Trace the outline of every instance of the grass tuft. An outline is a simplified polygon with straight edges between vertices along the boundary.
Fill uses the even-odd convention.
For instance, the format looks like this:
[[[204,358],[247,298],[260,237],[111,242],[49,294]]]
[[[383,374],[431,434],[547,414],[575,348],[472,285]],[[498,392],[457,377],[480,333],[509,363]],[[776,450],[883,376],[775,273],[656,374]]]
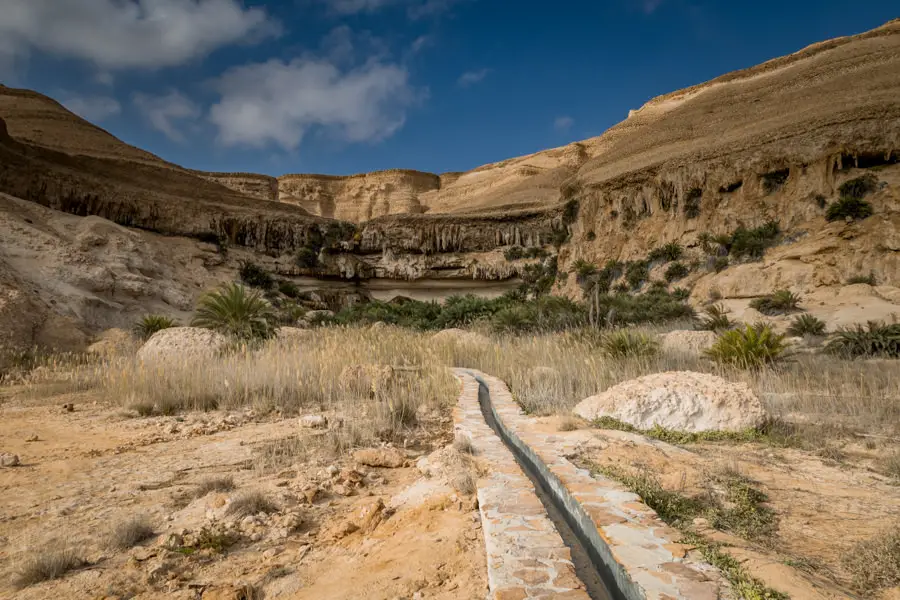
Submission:
[[[233,490],[236,487],[232,476],[224,476],[220,477],[213,477],[202,480],[197,486],[193,494],[197,498],[203,497],[212,492],[225,492]]]
[[[278,511],[277,505],[267,498],[265,494],[259,491],[251,491],[243,494],[235,498],[229,505],[226,511],[226,515],[238,517],[243,517],[260,513],[274,513]]]
[[[854,588],[868,596],[876,591],[893,587],[900,585],[900,525],[896,525],[874,538],[858,543],[843,555],[843,564],[851,576]]]
[[[41,549],[33,550],[31,555],[27,556],[19,567],[14,577],[13,583],[19,589],[45,581],[61,578],[68,572],[85,566],[86,562],[74,549],[68,548],[59,549],[55,548],[43,548]]]
[[[116,550],[125,550],[153,537],[155,534],[154,529],[146,516],[138,515],[122,521],[114,526],[107,536],[106,544],[108,548]]]

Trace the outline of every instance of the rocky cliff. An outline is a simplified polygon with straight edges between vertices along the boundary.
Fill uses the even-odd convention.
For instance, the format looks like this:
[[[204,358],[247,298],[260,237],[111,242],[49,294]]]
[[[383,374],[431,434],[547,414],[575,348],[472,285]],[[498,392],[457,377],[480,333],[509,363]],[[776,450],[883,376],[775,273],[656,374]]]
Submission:
[[[713,294],[738,300],[786,286],[826,304],[840,296],[843,283],[853,275],[872,271],[879,283],[880,316],[891,307],[900,269],[900,20],[870,32],[817,44],[796,53],[652,100],[599,137],[460,173],[432,174],[401,170],[347,176],[287,175],[277,178],[253,174],[192,172],[125,144],[38,93],[0,87],[0,139],[0,192],[70,215],[102,217],[128,229],[185,240],[207,252],[231,248],[201,261],[206,272],[183,283],[173,309],[182,310],[208,281],[233,275],[237,260],[250,257],[283,276],[331,285],[392,287],[389,281],[440,281],[445,294],[465,281],[515,282],[540,255],[558,253],[558,265],[565,274],[579,261],[597,264],[642,259],[653,248],[672,241],[684,246],[689,273],[676,284],[693,289],[695,302]],[[701,239],[775,221],[782,232],[776,245],[757,260],[739,259],[715,268]],[[838,198],[840,186],[863,177],[872,183],[866,199],[874,211],[870,218],[826,221],[825,212]],[[571,275],[557,286],[556,292],[580,297],[582,290]],[[663,278],[662,266],[650,264],[650,280]],[[533,249],[523,261],[518,246]],[[166,303],[159,291],[146,293]]]

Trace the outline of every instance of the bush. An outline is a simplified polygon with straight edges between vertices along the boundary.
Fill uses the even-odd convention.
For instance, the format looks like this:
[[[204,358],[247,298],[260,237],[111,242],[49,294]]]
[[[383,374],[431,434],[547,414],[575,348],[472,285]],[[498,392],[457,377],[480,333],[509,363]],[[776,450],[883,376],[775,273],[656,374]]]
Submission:
[[[632,289],[635,290],[639,289],[649,276],[648,264],[644,261],[636,261],[629,264],[626,269],[626,280]]]
[[[274,286],[274,280],[270,274],[264,269],[252,261],[242,261],[240,265],[239,273],[241,281],[250,286],[266,290],[271,290]]]
[[[162,315],[152,314],[148,314],[141,318],[133,327],[133,331],[140,339],[145,340],[149,339],[153,334],[164,329],[175,327],[178,325],[175,320]]]
[[[601,348],[606,355],[612,358],[637,358],[655,356],[659,350],[659,343],[643,332],[634,332],[627,330],[619,330],[614,332],[604,335],[601,341]]]
[[[672,290],[671,294],[673,298],[680,301],[684,301],[690,298],[691,292],[689,289],[684,288],[680,287],[677,287]]]
[[[867,357],[877,357],[900,358],[900,323],[890,324],[874,321],[869,321],[866,326],[857,324],[854,328],[841,328],[835,333],[834,337],[825,347],[826,352],[848,358]]]
[[[669,282],[673,282],[681,279],[688,275],[690,271],[687,266],[680,262],[673,262],[666,270],[664,275],[666,280]]]
[[[777,334],[768,326],[747,325],[742,329],[736,329],[724,332],[705,354],[717,363],[744,369],[756,369],[775,362],[780,359],[785,350],[784,335]]]
[[[727,256],[721,257],[715,257],[713,264],[713,268],[716,273],[718,273],[726,269],[729,265],[729,260]]]
[[[706,308],[704,312],[705,316],[700,319],[696,326],[696,330],[704,330],[717,332],[730,329],[736,324],[728,317],[729,311],[723,304],[715,304]]]
[[[780,224],[776,221],[770,221],[756,228],[748,229],[742,226],[736,229],[728,239],[717,238],[718,242],[723,242],[730,255],[736,258],[745,258],[760,259],[764,254],[766,249],[774,245],[780,234]]]
[[[872,286],[876,286],[878,282],[873,271],[868,275],[857,275],[850,277],[847,281],[847,285],[858,284],[866,284]]]
[[[695,317],[694,310],[687,304],[677,299],[671,294],[663,291],[631,296],[625,293],[614,295],[604,295],[599,298],[600,315],[614,314],[613,322],[621,324],[662,323],[682,319],[690,319]]]
[[[290,298],[295,299],[300,296],[300,292],[298,288],[294,283],[290,281],[284,280],[279,283],[278,288],[279,292],[286,296]]]
[[[779,290],[772,294],[761,298],[754,299],[750,302],[750,306],[765,315],[772,316],[790,313],[800,310],[799,305],[801,298],[788,290]]]
[[[864,176],[849,180],[842,184],[839,188],[839,197],[843,198],[845,197],[860,200],[876,189],[878,181],[874,175],[870,174]]]
[[[675,261],[679,259],[683,256],[683,249],[681,245],[676,242],[671,242],[659,247],[651,250],[646,259],[650,262],[662,261],[664,262]]]
[[[319,264],[319,254],[316,249],[309,247],[302,247],[297,251],[296,264],[302,268],[316,268]]]
[[[198,327],[208,328],[241,340],[266,339],[274,335],[274,325],[275,317],[270,304],[262,297],[259,291],[249,291],[240,284],[232,283],[224,286],[218,290],[206,294],[200,298],[192,325]]]
[[[872,215],[874,211],[871,204],[865,200],[848,197],[843,197],[829,205],[826,211],[826,220],[830,222],[845,219],[849,217],[853,219],[864,219]]]
[[[895,526],[885,529],[872,539],[857,543],[850,551],[843,556],[843,565],[851,575],[854,588],[866,595],[865,597],[875,597],[875,591],[900,586],[900,526]]]
[[[154,536],[154,529],[145,516],[136,516],[121,522],[114,526],[108,535],[106,544],[108,548],[116,550],[126,550]]]
[[[513,246],[504,251],[504,256],[506,260],[511,261],[522,259],[525,255],[524,249],[520,246]]]
[[[72,570],[80,568],[87,563],[75,550],[68,548],[62,549],[50,548],[33,551],[35,552],[25,559],[15,575],[13,583],[18,588],[23,588],[38,583],[59,578]]]
[[[592,230],[591,230],[587,232],[586,237],[587,241],[592,241],[596,240],[596,233]]]
[[[576,280],[579,284],[583,284],[589,277],[597,273],[597,266],[591,263],[580,259],[573,262],[572,270],[576,275]]]
[[[231,503],[226,510],[226,515],[238,517],[238,518],[261,513],[273,513],[278,511],[278,507],[261,492],[256,491],[245,493],[235,498]]]
[[[621,282],[613,287],[613,291],[619,294],[627,294],[631,288],[627,282]]]
[[[821,336],[826,334],[826,323],[812,315],[808,314],[803,314],[794,318],[787,330],[788,335],[796,337],[811,336]]]

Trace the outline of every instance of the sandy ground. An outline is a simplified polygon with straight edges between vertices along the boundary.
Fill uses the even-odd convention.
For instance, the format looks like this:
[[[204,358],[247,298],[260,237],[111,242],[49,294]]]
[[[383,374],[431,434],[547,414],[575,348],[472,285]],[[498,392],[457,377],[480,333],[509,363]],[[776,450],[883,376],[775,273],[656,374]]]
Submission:
[[[582,451],[576,460],[587,460],[594,464],[643,469],[657,476],[664,488],[691,496],[704,494],[706,475],[728,470],[752,479],[769,498],[767,505],[775,511],[778,523],[777,532],[763,543],[752,543],[730,534],[699,525],[707,537],[728,544],[728,552],[743,562],[749,571],[772,587],[797,599],[819,599],[858,598],[849,587],[849,575],[841,565],[841,558],[855,543],[872,538],[900,520],[900,486],[872,469],[873,460],[897,447],[884,442],[874,449],[867,449],[863,442],[845,444],[840,462],[796,449],[771,447],[760,444],[704,443],[679,447],[632,433],[592,429],[558,433],[558,417],[536,419],[533,426],[543,431],[554,431],[560,436],[577,436]]]
[[[316,434],[299,429],[295,418],[262,417],[251,413],[194,413],[170,417],[133,418],[85,393],[31,400],[15,389],[0,389],[0,450],[20,455],[22,465],[0,471],[0,598],[223,598],[239,600],[252,585],[257,597],[312,599],[478,598],[486,593],[484,545],[474,499],[422,478],[413,460],[430,449],[427,442],[406,450],[407,466],[390,470],[359,466],[349,457],[333,459],[291,451],[302,437]],[[72,547],[88,564],[62,578],[17,590],[10,585],[25,560],[39,548]],[[133,515],[147,515],[157,535],[131,550],[110,550],[104,542],[114,524]],[[278,506],[276,513],[246,518],[228,516],[225,511],[235,497],[257,489]],[[222,552],[184,550],[204,525],[234,535],[237,541]],[[195,498],[197,484],[207,478],[226,475],[234,478],[236,489]],[[431,444],[447,443],[448,432],[430,436]],[[73,413],[59,408],[68,401],[76,405]],[[311,503],[306,496],[312,488],[319,489]]]

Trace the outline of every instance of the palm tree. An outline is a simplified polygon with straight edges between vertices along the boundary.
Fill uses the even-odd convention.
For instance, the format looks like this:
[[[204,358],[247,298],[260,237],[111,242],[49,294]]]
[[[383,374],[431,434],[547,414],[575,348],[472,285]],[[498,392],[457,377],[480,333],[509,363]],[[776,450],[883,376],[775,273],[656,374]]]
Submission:
[[[176,321],[164,315],[152,314],[148,314],[143,317],[134,325],[133,330],[136,335],[143,340],[147,340],[155,333],[161,330],[178,326]]]
[[[200,298],[193,321],[192,326],[210,329],[242,340],[259,339],[266,339],[274,335],[274,322],[275,316],[271,306],[262,296],[259,290],[250,291],[242,285],[234,283],[224,285],[218,290],[209,292]]]

